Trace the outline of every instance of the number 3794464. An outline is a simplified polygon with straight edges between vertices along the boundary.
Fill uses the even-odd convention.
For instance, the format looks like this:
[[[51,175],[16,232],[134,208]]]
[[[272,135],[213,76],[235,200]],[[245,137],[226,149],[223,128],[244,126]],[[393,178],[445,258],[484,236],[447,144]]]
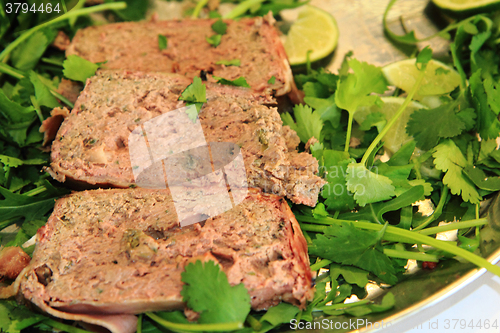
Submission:
[[[49,2],[37,4],[38,3],[29,4],[25,2],[6,2],[5,5],[5,13],[7,14],[16,13],[14,14],[21,13],[26,13],[30,12],[34,13],[38,12],[39,13],[53,13],[51,12],[60,13],[61,11],[59,3],[53,4]]]

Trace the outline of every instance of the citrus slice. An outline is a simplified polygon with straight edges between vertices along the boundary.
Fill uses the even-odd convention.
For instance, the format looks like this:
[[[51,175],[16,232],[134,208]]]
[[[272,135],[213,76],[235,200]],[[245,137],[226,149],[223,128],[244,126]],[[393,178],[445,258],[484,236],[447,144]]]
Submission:
[[[406,132],[406,126],[410,118],[410,115],[417,109],[428,108],[419,102],[412,101],[387,133],[382,140],[384,143],[384,148],[388,150],[392,154],[399,150],[403,145],[412,139]],[[379,112],[383,114],[388,122],[393,117],[406,98],[398,97],[382,97],[383,105],[380,107],[374,105],[370,107],[360,107],[354,115],[354,118],[357,123],[361,125],[370,113]]]
[[[460,76],[458,72],[451,67],[436,60],[430,60],[427,65],[425,76],[418,91],[415,94],[414,99],[420,100],[423,96],[440,95],[448,93],[454,90],[460,83]],[[397,87],[407,92],[413,87],[419,74],[419,70],[415,65],[417,59],[408,59],[392,63],[382,68],[382,71],[389,84]]]
[[[311,62],[318,60],[327,56],[334,50],[337,45],[338,39],[338,30],[336,22],[333,16],[325,11],[313,6],[307,5],[300,12],[297,19],[292,25],[286,37],[284,45],[290,64],[295,65],[303,64],[307,62],[307,53],[310,49],[312,51],[309,56]]]
[[[482,9],[485,11],[496,8],[500,7],[500,0],[432,0],[437,6],[443,9],[452,11],[456,12],[475,11]]]

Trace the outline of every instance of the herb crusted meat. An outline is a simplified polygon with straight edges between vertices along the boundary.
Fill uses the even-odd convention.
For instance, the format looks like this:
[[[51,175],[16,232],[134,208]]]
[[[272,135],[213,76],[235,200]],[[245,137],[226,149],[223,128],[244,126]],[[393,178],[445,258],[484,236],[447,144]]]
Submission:
[[[77,318],[92,323],[92,314],[98,314],[102,321],[108,314],[111,318],[148,311],[183,308],[181,274],[186,264],[198,260],[212,260],[220,265],[232,285],[243,283],[250,294],[251,304],[254,309],[263,309],[284,301],[303,307],[313,294],[306,243],[298,224],[286,201],[279,197],[252,190],[240,205],[203,223],[180,228],[176,220],[175,209],[169,190],[157,190],[136,188],[82,191],[74,193],[57,201],[53,212],[46,225],[39,230],[37,245],[30,264],[20,277],[20,291],[25,298],[47,312],[62,318]]]
[[[185,103],[179,100],[180,93],[191,83],[190,79],[172,74],[117,71],[103,71],[89,79],[73,110],[63,123],[52,146],[51,171],[56,180],[64,181],[68,178],[89,184],[102,186],[127,187],[133,185],[135,181],[129,155],[128,139],[133,130],[147,121],[173,110],[183,107]],[[206,99],[199,116],[206,142],[231,142],[240,146],[247,175],[248,186],[262,188],[266,192],[288,197],[294,202],[314,206],[324,182],[317,174],[318,161],[308,153],[297,153],[296,148],[299,141],[295,132],[283,126],[276,108],[267,106],[275,102],[269,97],[264,97],[248,89],[207,83]],[[174,132],[183,131],[178,128],[170,128]],[[193,133],[184,133],[188,136]]]
[[[67,55],[77,55],[94,63],[105,62],[104,69],[124,69],[134,71],[178,73],[190,78],[197,76],[203,71],[212,82],[211,75],[231,80],[242,76],[254,90],[266,93],[274,91],[277,96],[290,92],[294,83],[287,57],[277,31],[272,24],[272,18],[257,17],[242,19],[237,21],[223,20],[227,25],[227,32],[222,35],[220,44],[216,47],[208,43],[206,38],[216,34],[210,26],[217,20],[211,19],[183,20],[117,23],[90,27],[78,31],[66,52]],[[165,36],[168,42],[165,49],[159,49],[158,35]],[[240,60],[240,66],[229,66],[220,63],[220,61]]]

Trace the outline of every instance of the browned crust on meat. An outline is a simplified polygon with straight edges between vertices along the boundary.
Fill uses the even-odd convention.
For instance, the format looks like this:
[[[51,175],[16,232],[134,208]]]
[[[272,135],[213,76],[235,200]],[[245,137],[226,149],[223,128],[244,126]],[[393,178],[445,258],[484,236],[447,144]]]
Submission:
[[[52,145],[51,164],[51,173],[56,180],[63,181],[69,179],[97,186],[129,187],[135,183],[129,156],[128,138],[131,132],[143,123],[160,115],[184,106],[184,102],[178,100],[180,94],[191,81],[184,77],[170,74],[115,71],[104,71],[89,79],[72,112],[64,121]],[[318,168],[318,161],[308,153],[297,154],[295,150],[299,142],[297,135],[290,129],[282,126],[282,122],[276,108],[265,106],[274,102],[270,97],[262,96],[248,89],[207,83],[207,102],[203,105],[199,116],[206,142],[233,142],[241,147],[249,186],[262,188],[266,192],[288,197],[294,202],[314,206],[324,181],[316,175]]]
[[[74,104],[76,101],[80,93],[83,89],[83,85],[79,82],[69,80],[62,78],[60,83],[59,84],[57,92]]]
[[[66,107],[61,108],[56,106],[51,112],[51,116],[44,120],[39,128],[39,132],[44,134],[44,138],[43,143],[44,146],[54,139],[64,119],[68,116],[70,112]]]
[[[215,20],[210,19],[161,21],[128,22],[89,27],[78,31],[67,50],[66,55],[77,55],[93,62],[106,62],[103,68],[142,71],[157,71],[182,74],[188,77],[200,76],[201,71],[231,80],[243,76],[254,90],[267,93],[275,91],[276,95],[283,95],[291,91],[294,83],[287,57],[277,31],[269,19],[258,17],[242,19],[238,21],[224,20],[228,24],[227,32],[222,37],[220,45],[213,47],[205,39],[215,34],[211,27]],[[241,59],[241,66],[228,66],[217,64],[219,60]],[[165,35],[168,40],[168,47],[161,51],[158,46],[158,35]],[[276,81],[272,84],[267,82],[274,76]]]
[[[14,280],[23,269],[29,264],[31,257],[23,251],[20,247],[5,247],[0,250],[0,283],[4,278]]]
[[[176,219],[175,209],[168,190],[126,189],[76,192],[57,201],[53,212],[46,225],[37,232],[38,242],[28,270],[23,273],[20,290],[24,297],[41,307],[49,307],[68,313],[130,314],[148,311],[179,309],[184,307],[180,293],[182,286],[180,275],[187,263],[197,259],[216,261],[226,274],[231,285],[243,283],[249,292],[253,309],[264,309],[283,301],[290,302],[303,308],[313,295],[306,242],[289,205],[281,198],[251,190],[244,201],[232,209],[203,223],[179,228]]]

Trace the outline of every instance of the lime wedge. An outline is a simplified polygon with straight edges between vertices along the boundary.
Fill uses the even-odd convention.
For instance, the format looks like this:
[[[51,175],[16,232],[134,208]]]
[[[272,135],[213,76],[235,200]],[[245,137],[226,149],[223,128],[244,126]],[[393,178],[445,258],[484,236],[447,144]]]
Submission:
[[[413,98],[419,100],[424,96],[439,95],[448,93],[454,90],[460,83],[460,74],[452,68],[436,60],[431,60],[427,65],[426,73],[419,89]],[[382,68],[382,71],[389,84],[397,87],[405,91],[409,91],[413,86],[418,76],[419,71],[415,65],[416,59],[408,59],[392,63]]]
[[[475,11],[482,9],[485,11],[496,8],[500,7],[500,0],[432,0],[437,6],[443,9],[452,11],[456,12]]]
[[[382,140],[384,143],[384,148],[388,150],[390,154],[392,154],[399,150],[403,145],[412,139],[406,132],[406,126],[411,114],[416,110],[427,107],[413,100],[407,107],[406,109]],[[388,122],[391,119],[405,100],[405,98],[399,97],[382,97],[383,105],[379,107],[375,105],[370,107],[360,107],[354,115],[355,121],[361,125],[368,115],[369,114],[375,112],[379,112],[383,114]]]
[[[299,14],[297,19],[292,25],[286,37],[284,45],[290,64],[295,65],[303,64],[307,62],[307,53],[310,49],[312,52],[309,57],[311,62],[318,60],[327,56],[334,50],[337,45],[338,39],[338,29],[334,17],[325,11],[313,6],[307,5]]]

